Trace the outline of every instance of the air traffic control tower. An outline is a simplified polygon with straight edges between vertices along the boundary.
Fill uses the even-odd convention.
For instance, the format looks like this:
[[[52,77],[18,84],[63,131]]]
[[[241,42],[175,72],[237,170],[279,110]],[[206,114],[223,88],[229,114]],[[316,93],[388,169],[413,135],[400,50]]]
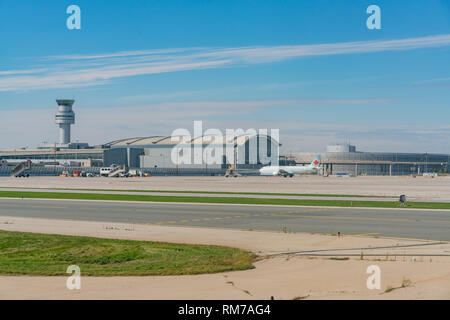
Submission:
[[[55,116],[55,123],[59,126],[60,130],[59,141],[60,145],[66,145],[70,144],[71,137],[70,132],[71,129],[70,126],[75,123],[75,115],[72,110],[72,106],[75,100],[63,99],[57,99],[56,101],[58,105],[58,110]]]

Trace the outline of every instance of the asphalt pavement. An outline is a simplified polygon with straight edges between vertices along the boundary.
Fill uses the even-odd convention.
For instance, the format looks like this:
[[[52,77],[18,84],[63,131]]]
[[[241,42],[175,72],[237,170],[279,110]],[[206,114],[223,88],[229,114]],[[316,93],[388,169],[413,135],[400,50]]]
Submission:
[[[450,241],[450,211],[407,209],[362,208],[332,208],[256,205],[242,205],[166,203],[103,201],[11,199],[0,199],[0,216],[30,217],[56,219],[134,223],[177,226],[191,226],[225,228],[248,230],[268,230],[286,232],[307,232],[312,233],[335,234],[339,232],[344,235],[367,235],[436,240]]]

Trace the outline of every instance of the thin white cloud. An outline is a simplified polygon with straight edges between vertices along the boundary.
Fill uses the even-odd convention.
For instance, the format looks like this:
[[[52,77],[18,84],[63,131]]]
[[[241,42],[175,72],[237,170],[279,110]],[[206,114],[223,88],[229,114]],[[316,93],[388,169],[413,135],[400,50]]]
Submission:
[[[193,48],[172,48],[166,49],[146,50],[126,51],[122,51],[114,53],[101,54],[91,55],[69,55],[49,56],[44,59],[51,60],[87,60],[94,59],[115,58],[144,56],[174,53],[180,53],[189,51],[205,49],[201,47],[197,47]]]
[[[388,51],[397,51],[446,46],[450,45],[450,35],[442,35],[394,40],[388,40],[368,41],[337,43],[325,44],[303,45],[286,46],[234,48],[228,49],[218,50],[212,54],[219,57],[228,57],[233,56],[238,57],[248,63],[254,63],[278,61],[290,58],[312,56],[318,56],[344,54],[369,53]]]
[[[218,68],[229,66],[275,62],[289,59],[313,56],[322,56],[408,50],[446,46],[450,45],[450,34],[395,40],[364,41],[322,44],[281,46],[267,46],[224,48],[181,48],[154,50],[124,51],[113,53],[85,55],[68,55],[47,57],[39,61],[42,66],[43,61],[49,64],[46,71],[41,68],[25,70],[8,70],[0,71],[0,91],[19,91],[89,86],[104,84],[113,79],[143,75],[191,70]]]
[[[47,69],[31,69],[29,70],[10,70],[0,71],[0,76],[18,75],[27,74],[33,74],[47,71]]]
[[[78,70],[57,71],[41,76],[26,76],[0,77],[0,91],[24,91],[42,89],[60,88],[81,87],[104,84],[108,80],[116,78],[161,73],[199,69],[218,67],[228,63],[228,61],[220,60],[215,61],[178,63],[167,64],[161,63],[139,64],[130,64],[107,66],[106,67],[86,68]]]

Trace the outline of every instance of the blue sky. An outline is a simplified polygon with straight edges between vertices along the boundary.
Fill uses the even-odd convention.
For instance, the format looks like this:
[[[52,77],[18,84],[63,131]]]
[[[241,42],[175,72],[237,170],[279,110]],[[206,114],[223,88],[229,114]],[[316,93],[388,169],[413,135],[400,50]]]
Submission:
[[[97,1],[64,1],[0,0],[0,112],[3,116],[0,128],[0,149],[39,145],[42,141],[55,142],[58,134],[53,118],[56,108],[55,98],[75,98],[76,124],[73,128],[73,139],[98,144],[125,137],[169,134],[178,127],[191,129],[195,120],[203,120],[205,128],[279,128],[283,151],[323,151],[328,143],[351,141],[364,151],[450,152],[450,2],[445,0],[387,1],[264,1]],[[81,8],[81,30],[68,30],[66,8],[74,3]],[[381,8],[381,30],[368,30],[366,8],[374,3]]]

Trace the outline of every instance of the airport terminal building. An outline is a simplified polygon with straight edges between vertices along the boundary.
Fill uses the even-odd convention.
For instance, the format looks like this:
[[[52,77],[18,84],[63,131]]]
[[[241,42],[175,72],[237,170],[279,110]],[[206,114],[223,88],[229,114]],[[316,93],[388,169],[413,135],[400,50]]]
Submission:
[[[329,145],[324,153],[297,153],[287,156],[288,161],[301,165],[310,163],[318,154],[321,158],[324,174],[339,174],[356,176],[359,175],[381,175],[385,176],[396,175],[419,175],[425,173],[448,173],[450,170],[450,154],[412,153],[362,152],[357,151],[355,146],[348,144]]]
[[[381,175],[385,176],[410,175],[420,175],[426,173],[448,173],[450,169],[450,154],[361,152],[357,151],[355,147],[350,145],[340,145],[328,146],[326,152],[320,153],[311,153],[307,152],[284,155],[279,154],[279,142],[268,136],[256,136],[243,136],[235,139],[232,143],[231,149],[235,157],[228,150],[228,158],[226,149],[230,147],[226,142],[218,143],[224,137],[209,136],[193,139],[189,137],[180,137],[189,142],[188,146],[192,151],[190,155],[191,161],[181,162],[174,161],[173,150],[177,145],[170,136],[156,136],[124,139],[110,142],[100,146],[73,149],[58,147],[34,149],[23,149],[4,151],[0,151],[0,175],[9,175],[13,167],[18,163],[30,160],[33,168],[30,174],[41,175],[55,175],[65,171],[82,170],[97,174],[100,168],[113,165],[125,165],[130,168],[138,168],[143,172],[155,175],[223,175],[231,164],[242,174],[254,175],[258,174],[258,169],[267,164],[275,163],[279,160],[279,165],[308,165],[317,155],[321,157],[322,173],[332,175]],[[210,146],[223,149],[220,160],[213,163],[207,159]],[[197,145],[201,151],[202,163],[196,163],[194,149]],[[202,139],[215,142],[214,144],[202,142]],[[256,150],[250,146],[256,144]],[[268,146],[261,151],[263,145]]]
[[[263,134],[243,134],[238,136],[212,135],[205,135],[197,137],[187,136],[156,136],[131,138],[114,141],[103,145],[108,149],[108,153],[117,152],[122,152],[128,166],[146,169],[156,169],[160,168],[169,169],[173,172],[177,170],[224,170],[229,166],[234,166],[241,169],[259,169],[262,165],[278,163],[279,155],[279,142],[270,136]]]
[[[0,151],[0,175],[9,175],[14,168],[21,164],[27,163],[29,174],[34,175],[54,175],[77,170],[98,174],[101,167],[108,167],[114,165],[137,169],[144,173],[157,174],[173,174],[206,175],[225,174],[227,168],[232,167],[249,174],[256,171],[263,165],[272,164],[278,164],[280,143],[269,135],[255,132],[243,132],[230,136],[223,135],[181,136],[154,136],[129,138],[117,140],[96,146],[91,146],[87,143],[71,143],[71,125],[75,124],[75,114],[72,109],[75,100],[65,99],[57,99],[58,108],[54,119],[60,130],[59,142],[52,145],[45,145],[35,149],[24,148],[12,150]]]
[[[245,174],[255,173],[262,166],[268,164],[277,164],[279,157],[279,142],[270,136],[257,134],[237,136],[227,141],[226,136],[203,136],[195,138],[188,136],[157,136],[130,138],[113,141],[99,146],[74,149],[67,147],[56,146],[48,148],[30,149],[24,149],[0,151],[0,175],[9,175],[13,167],[18,164],[27,161],[31,162],[32,168],[29,173],[37,175],[46,175],[59,174],[63,171],[81,170],[98,174],[100,167],[116,166],[122,165],[155,175],[210,175],[225,174],[228,167],[232,166]]]
[[[298,153],[280,156],[280,142],[269,135],[254,132],[239,134],[234,136],[216,135],[190,136],[152,136],[121,139],[96,146],[91,146],[87,143],[71,143],[70,126],[75,123],[75,114],[71,108],[75,100],[57,99],[58,109],[54,119],[60,130],[59,143],[43,146],[36,149],[23,148],[12,150],[0,151],[0,175],[9,175],[20,164],[27,163],[29,175],[58,175],[64,172],[73,172],[77,170],[98,174],[101,167],[108,167],[113,165],[124,166],[154,175],[223,175],[230,166],[241,174],[248,175],[257,175],[261,167],[267,165],[307,165],[319,155],[322,163],[322,174],[339,175],[418,175],[426,173],[449,173],[450,154],[361,152],[357,151],[355,146],[348,144],[329,145],[324,153]]]

